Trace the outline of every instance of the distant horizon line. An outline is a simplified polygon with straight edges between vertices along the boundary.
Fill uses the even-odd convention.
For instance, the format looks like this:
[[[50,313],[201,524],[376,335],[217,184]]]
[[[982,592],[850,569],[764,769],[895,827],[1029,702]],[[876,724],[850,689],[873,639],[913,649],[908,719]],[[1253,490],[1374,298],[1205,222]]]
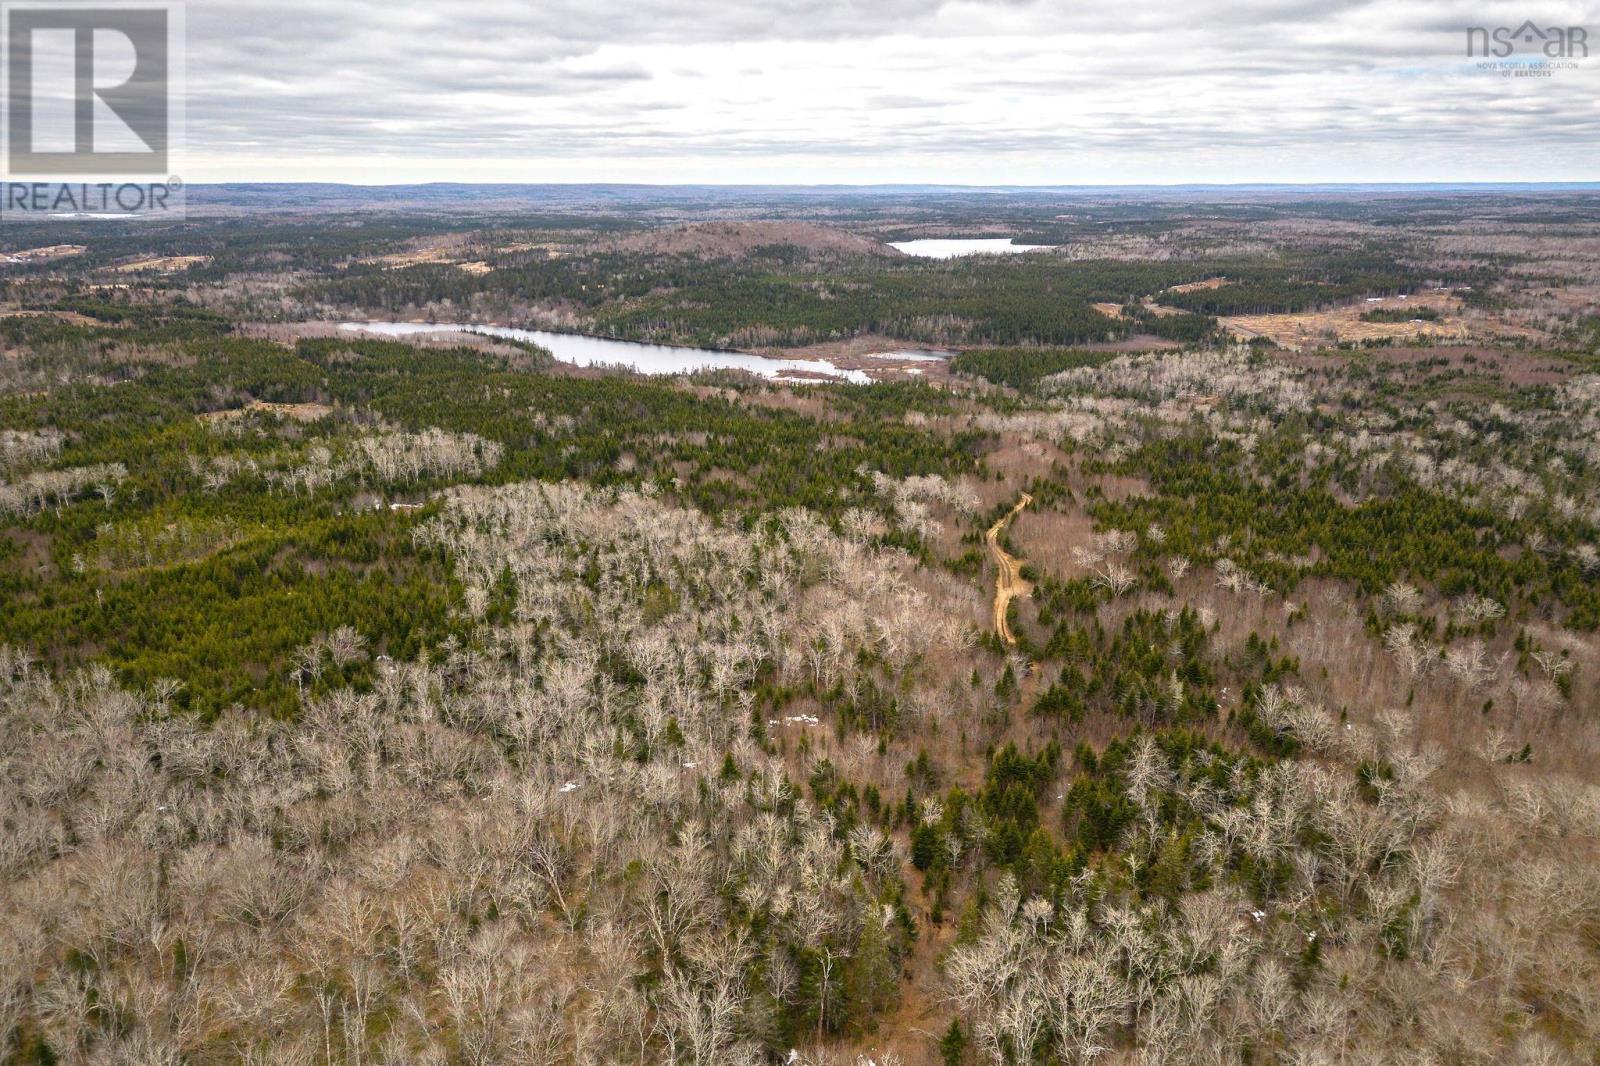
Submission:
[[[981,184],[954,182],[771,182],[525,181],[417,181],[375,182],[261,179],[187,183],[188,189],[273,187],[277,186],[376,189],[431,188],[638,188],[773,189],[947,189],[1040,191],[1125,189],[1138,190],[1285,189],[1411,189],[1600,188],[1600,178],[1591,180],[1465,181],[1266,181],[1165,183],[1127,182],[1012,184]]]

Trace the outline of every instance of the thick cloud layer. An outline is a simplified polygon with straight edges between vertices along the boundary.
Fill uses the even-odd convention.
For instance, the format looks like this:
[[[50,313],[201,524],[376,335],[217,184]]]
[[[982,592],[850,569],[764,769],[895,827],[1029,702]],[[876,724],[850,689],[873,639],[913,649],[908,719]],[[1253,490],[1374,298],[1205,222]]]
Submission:
[[[1088,5],[1062,0],[790,0],[758,4],[672,0],[490,0],[466,4],[397,0],[189,0],[188,168],[193,180],[508,181],[907,181],[1035,183],[1365,180],[1596,180],[1600,168],[1600,0],[1521,4],[1314,0]],[[1540,78],[1480,70],[1466,55],[1467,26],[1517,25],[1530,18],[1540,24],[1589,26],[1596,57]]]

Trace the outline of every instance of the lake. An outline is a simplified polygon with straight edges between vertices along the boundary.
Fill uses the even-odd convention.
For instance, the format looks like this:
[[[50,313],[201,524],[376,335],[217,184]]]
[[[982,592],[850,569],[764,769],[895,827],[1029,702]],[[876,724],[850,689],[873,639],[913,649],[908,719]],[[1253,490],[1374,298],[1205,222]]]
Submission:
[[[1049,247],[1017,244],[1008,238],[995,239],[924,239],[892,243],[888,246],[912,256],[941,259],[980,254],[1006,254],[1027,252]]]
[[[733,351],[679,347],[607,339],[575,334],[492,326],[432,323],[370,322],[341,324],[341,330],[393,337],[443,333],[471,333],[528,342],[549,350],[558,361],[584,367],[625,366],[646,375],[682,374],[707,369],[729,369],[746,371],[772,380],[795,381],[815,376],[867,385],[873,380],[865,370],[842,368],[827,360],[771,358]],[[867,356],[890,363],[910,361],[937,361],[948,357],[948,353],[917,350],[899,350]]]

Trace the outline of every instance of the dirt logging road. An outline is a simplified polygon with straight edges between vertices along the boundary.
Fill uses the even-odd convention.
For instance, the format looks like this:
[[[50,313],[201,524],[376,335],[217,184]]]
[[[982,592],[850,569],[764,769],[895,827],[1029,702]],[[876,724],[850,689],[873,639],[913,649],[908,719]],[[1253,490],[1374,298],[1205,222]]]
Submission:
[[[998,572],[994,605],[994,624],[996,633],[1009,645],[1018,643],[1008,621],[1008,609],[1013,598],[1030,596],[1033,587],[1021,577],[1021,561],[1008,553],[1000,546],[1000,537],[1009,523],[1025,508],[1033,502],[1033,497],[1025,492],[1015,507],[989,529],[985,535],[990,553],[996,562]]]

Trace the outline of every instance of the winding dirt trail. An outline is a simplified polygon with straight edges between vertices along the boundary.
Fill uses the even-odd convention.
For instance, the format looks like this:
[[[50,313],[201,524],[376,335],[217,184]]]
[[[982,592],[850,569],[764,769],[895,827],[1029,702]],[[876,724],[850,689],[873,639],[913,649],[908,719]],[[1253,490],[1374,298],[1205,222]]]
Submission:
[[[996,633],[1006,642],[1013,645],[1017,642],[1008,620],[1008,609],[1013,598],[1030,596],[1033,586],[1021,577],[1021,561],[1000,547],[999,539],[1008,524],[1025,508],[1033,502],[1033,496],[1024,492],[1015,507],[988,530],[985,537],[991,555],[996,563],[998,571],[994,604],[994,624]]]

